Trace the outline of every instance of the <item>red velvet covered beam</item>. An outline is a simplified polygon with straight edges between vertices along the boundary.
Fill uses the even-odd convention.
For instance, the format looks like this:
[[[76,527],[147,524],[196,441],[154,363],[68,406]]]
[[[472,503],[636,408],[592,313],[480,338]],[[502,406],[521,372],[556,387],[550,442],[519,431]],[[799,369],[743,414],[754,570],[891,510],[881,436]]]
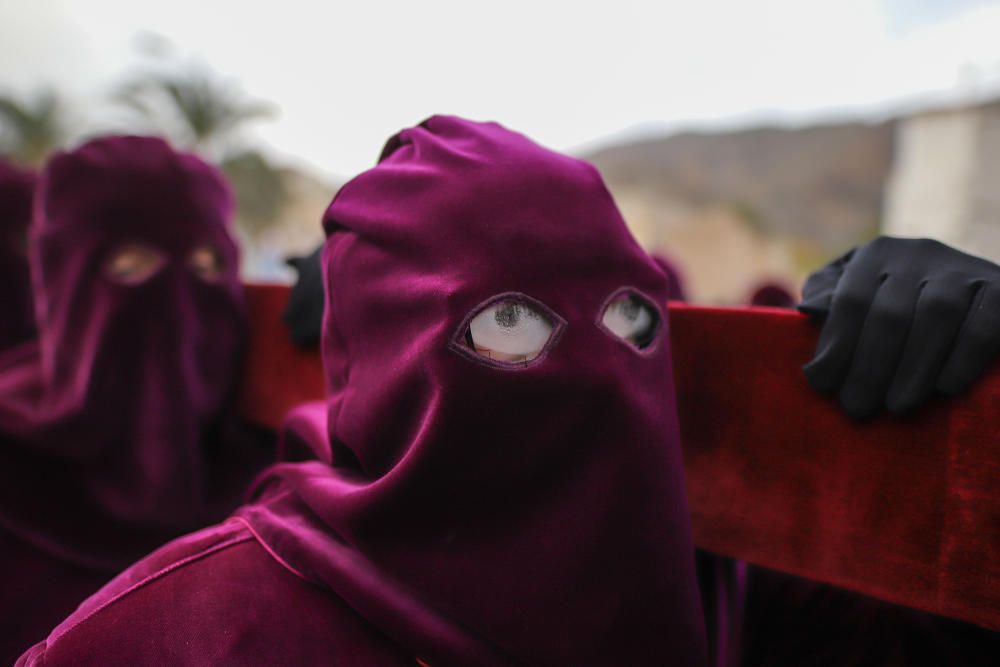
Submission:
[[[834,402],[812,391],[799,368],[812,357],[817,331],[804,317],[790,311],[701,308],[675,304],[670,315],[680,413],[695,540],[700,547],[782,571],[853,589],[885,600],[1000,629],[1000,374],[993,373],[958,401],[939,400],[910,418],[883,417],[865,425],[850,422]]]
[[[282,317],[291,290],[285,285],[252,284],[247,286],[250,325],[251,332],[246,375],[243,385],[244,391],[241,401],[242,411],[248,419],[266,427],[277,428],[290,409],[304,402],[324,398],[325,384],[319,350],[303,350],[293,345]]]
[[[799,368],[812,356],[817,329],[795,312],[764,309],[720,309],[671,304],[670,322],[695,542],[702,548],[775,569],[848,588],[887,600],[1000,630],[1000,374],[994,373],[957,401],[938,401],[911,418],[885,417],[860,426],[849,421],[832,401],[810,390]],[[318,353],[298,351],[290,342],[280,318],[287,296],[287,287],[253,286],[248,289],[253,327],[244,409],[249,418],[269,426],[277,425],[286,410],[300,402],[322,396],[323,382]]]

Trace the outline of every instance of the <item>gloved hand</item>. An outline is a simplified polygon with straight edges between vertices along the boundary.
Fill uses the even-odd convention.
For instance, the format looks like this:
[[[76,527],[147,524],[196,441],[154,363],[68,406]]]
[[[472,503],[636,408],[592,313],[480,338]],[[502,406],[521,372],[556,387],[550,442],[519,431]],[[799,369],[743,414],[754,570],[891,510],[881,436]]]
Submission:
[[[1000,266],[927,239],[902,239],[881,237],[855,249],[808,277],[799,310],[823,322],[815,357],[803,368],[811,385],[822,393],[836,393],[843,408],[855,419],[869,418],[885,407],[897,414],[919,407],[936,391],[952,396],[964,390],[989,367],[1000,349]]]
[[[298,278],[291,291],[289,300],[283,315],[283,320],[289,329],[292,340],[299,346],[308,347],[317,345],[320,339],[325,298],[320,257],[323,245],[322,244],[308,256],[287,258],[286,262],[298,272]]]

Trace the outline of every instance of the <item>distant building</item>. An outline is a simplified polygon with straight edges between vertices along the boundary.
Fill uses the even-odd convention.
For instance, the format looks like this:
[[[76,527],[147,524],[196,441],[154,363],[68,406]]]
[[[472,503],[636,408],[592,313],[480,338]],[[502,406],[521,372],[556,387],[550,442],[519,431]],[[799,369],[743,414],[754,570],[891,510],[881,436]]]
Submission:
[[[886,234],[907,237],[931,237],[993,260],[1000,260],[1000,102],[918,113],[899,120],[897,127],[896,155],[887,191],[883,230]]]

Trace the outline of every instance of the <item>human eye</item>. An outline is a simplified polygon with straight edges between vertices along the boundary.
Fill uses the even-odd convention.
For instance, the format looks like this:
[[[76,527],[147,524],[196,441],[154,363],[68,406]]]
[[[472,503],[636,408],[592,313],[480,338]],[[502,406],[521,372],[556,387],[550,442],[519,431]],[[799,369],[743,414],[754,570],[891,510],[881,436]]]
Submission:
[[[553,335],[554,323],[537,308],[523,300],[505,297],[486,306],[469,320],[464,336],[464,344],[478,356],[497,362],[515,364],[529,362],[540,355]]]
[[[634,293],[625,292],[610,301],[602,314],[601,323],[608,332],[640,350],[648,348],[654,342],[659,330],[659,316],[655,308],[643,298]]]

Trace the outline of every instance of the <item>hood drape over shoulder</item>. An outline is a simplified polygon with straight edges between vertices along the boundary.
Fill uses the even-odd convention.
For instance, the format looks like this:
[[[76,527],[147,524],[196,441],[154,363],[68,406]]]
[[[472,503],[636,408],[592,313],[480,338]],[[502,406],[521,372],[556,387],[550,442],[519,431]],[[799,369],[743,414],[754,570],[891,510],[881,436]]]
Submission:
[[[325,410],[302,409],[290,420],[288,438],[310,446],[318,460],[274,466],[259,482],[257,503],[239,512],[279,562],[336,593],[385,635],[430,665],[703,665],[704,633],[695,579],[673,388],[664,274],[632,238],[595,168],[584,162],[552,152],[498,125],[437,116],[390,139],[377,166],[345,184],[326,212],[324,261],[327,301],[322,346],[330,394]],[[548,339],[536,355],[511,358],[481,356],[473,340],[484,325],[511,332],[540,321],[548,327]],[[640,342],[625,340],[604,315],[617,306],[633,320],[640,303],[651,334]]]

